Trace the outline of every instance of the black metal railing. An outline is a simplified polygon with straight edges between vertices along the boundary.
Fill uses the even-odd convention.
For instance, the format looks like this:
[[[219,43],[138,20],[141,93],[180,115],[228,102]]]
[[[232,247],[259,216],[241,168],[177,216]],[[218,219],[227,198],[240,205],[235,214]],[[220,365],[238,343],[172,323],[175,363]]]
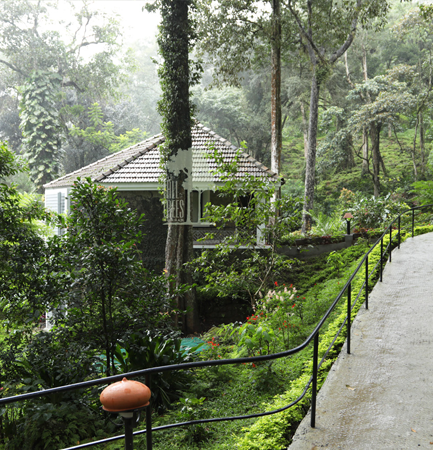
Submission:
[[[383,264],[387,256],[391,263],[393,246],[400,248],[401,238],[401,217],[411,212],[411,233],[414,238],[415,220],[415,211],[433,206],[433,205],[426,205],[410,209],[404,212],[391,222],[379,238],[366,253],[357,267],[331,305],[309,336],[302,344],[292,349],[274,354],[233,359],[225,359],[205,361],[198,361],[174,365],[170,365],[140,370],[84,382],[14,396],[0,399],[0,406],[24,400],[46,396],[56,393],[69,391],[107,384],[122,380],[123,377],[132,378],[145,375],[147,384],[151,389],[151,377],[152,373],[195,368],[273,360],[296,354],[313,342],[313,365],[312,374],[303,391],[299,397],[284,407],[271,411],[240,416],[224,417],[203,419],[165,425],[152,428],[151,407],[146,408],[146,429],[134,432],[134,436],[146,434],[147,449],[152,450],[152,433],[158,431],[184,426],[189,426],[197,424],[254,418],[278,413],[288,409],[303,399],[312,384],[311,407],[311,427],[315,427],[317,384],[318,372],[344,327],[347,326],[346,351],[350,355],[351,325],[351,313],[360,298],[363,291],[365,291],[365,306],[368,310],[368,301],[369,281],[378,268],[378,280],[383,281]],[[347,314],[345,319],[319,362],[319,334],[322,327],[345,294],[347,298]],[[63,450],[77,450],[126,438],[124,434],[71,447]],[[365,269],[365,279],[353,303],[352,302],[352,282],[363,266]],[[380,258],[374,267],[369,272],[369,256],[376,246],[380,246]],[[384,239],[389,234],[389,244],[384,249]],[[393,236],[394,230],[398,232]]]

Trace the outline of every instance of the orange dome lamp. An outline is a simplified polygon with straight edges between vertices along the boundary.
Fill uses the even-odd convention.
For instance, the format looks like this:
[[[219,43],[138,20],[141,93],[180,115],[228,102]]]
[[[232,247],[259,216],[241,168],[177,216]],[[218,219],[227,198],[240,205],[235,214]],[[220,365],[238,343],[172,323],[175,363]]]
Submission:
[[[118,413],[123,417],[125,424],[125,450],[133,450],[133,437],[134,413],[142,409],[150,404],[151,391],[145,384],[132,380],[128,380],[124,377],[122,381],[111,384],[102,391],[100,398],[104,410],[113,413]]]
[[[128,380],[124,377],[122,381],[111,384],[103,390],[100,396],[100,400],[103,406],[103,409],[109,412],[117,412],[119,413],[127,411],[131,411],[142,408],[149,405],[149,401],[151,396],[151,391],[145,384],[132,380]]]

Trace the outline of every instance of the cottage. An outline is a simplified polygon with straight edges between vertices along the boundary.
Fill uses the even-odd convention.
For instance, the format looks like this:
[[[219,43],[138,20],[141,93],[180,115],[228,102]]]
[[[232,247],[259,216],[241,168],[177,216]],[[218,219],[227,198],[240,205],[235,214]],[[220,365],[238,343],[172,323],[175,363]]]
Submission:
[[[146,140],[57,179],[45,185],[45,203],[46,207],[59,213],[67,212],[70,207],[68,195],[76,179],[89,177],[94,181],[104,186],[117,188],[119,197],[123,197],[140,214],[144,213],[146,218],[145,236],[141,245],[146,266],[159,269],[164,268],[164,256],[167,228],[163,220],[163,209],[159,187],[159,179],[163,172],[160,166],[160,156],[158,147],[166,139],[160,134]],[[206,222],[203,216],[204,205],[209,202],[217,204],[220,200],[215,193],[216,187],[222,183],[218,176],[213,173],[217,163],[205,156],[210,144],[217,148],[227,161],[233,161],[238,149],[228,141],[197,122],[192,129],[192,191],[190,196],[193,209],[191,220],[194,226],[194,248],[213,247],[225,233],[231,233],[230,229],[218,230],[213,241],[198,241],[214,225]],[[248,173],[260,177],[270,177],[277,180],[276,175],[252,157],[243,152],[239,164],[239,175]]]

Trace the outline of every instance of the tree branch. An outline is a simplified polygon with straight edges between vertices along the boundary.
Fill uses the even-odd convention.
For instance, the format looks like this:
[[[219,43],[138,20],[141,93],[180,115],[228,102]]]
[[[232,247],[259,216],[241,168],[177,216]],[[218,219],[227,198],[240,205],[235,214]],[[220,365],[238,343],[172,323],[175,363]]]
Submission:
[[[309,33],[306,32],[300,19],[298,15],[294,10],[292,7],[292,0],[288,0],[287,6],[290,12],[295,19],[298,25],[300,33],[308,42],[311,49],[314,50],[315,55],[319,57],[319,59],[323,62],[325,62],[325,59],[324,59],[322,54],[314,42],[312,38]],[[311,52],[310,51],[310,56],[312,56]]]
[[[357,0],[357,4],[355,10],[355,14],[354,18],[352,22],[351,30],[346,40],[340,47],[337,51],[332,54],[330,58],[330,62],[333,63],[343,55],[352,43],[357,30],[358,19],[362,4],[362,0]]]
[[[84,91],[84,89],[80,88],[74,81],[70,80],[69,81],[63,82],[62,81],[62,86],[69,87],[73,87],[79,91],[81,93],[85,92]]]
[[[22,76],[27,77],[27,74],[25,73],[17,67],[4,60],[0,59],[0,63],[4,64],[12,70],[21,74]]]

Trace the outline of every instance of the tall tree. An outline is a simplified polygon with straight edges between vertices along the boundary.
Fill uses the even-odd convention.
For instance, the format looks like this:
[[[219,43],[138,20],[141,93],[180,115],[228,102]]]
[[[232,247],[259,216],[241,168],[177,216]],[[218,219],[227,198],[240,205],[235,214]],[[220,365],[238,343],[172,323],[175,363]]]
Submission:
[[[195,36],[189,13],[194,4],[194,0],[161,0],[159,4],[162,18],[158,40],[161,55],[164,61],[159,70],[162,93],[162,97],[158,105],[162,120],[161,128],[166,142],[161,150],[163,163],[166,170],[166,205],[168,228],[165,257],[167,275],[175,277],[176,288],[186,282],[191,285],[191,274],[184,264],[193,258],[193,242],[190,208],[191,203],[188,198],[192,189],[192,151],[191,128],[193,124],[192,117],[192,106],[189,93],[190,84],[196,80],[196,73],[190,69],[191,64],[189,53],[194,42]],[[195,292],[191,289],[185,295],[185,304],[179,297],[179,308],[187,311],[182,328],[187,332],[193,331],[198,325],[198,313],[195,296]]]
[[[264,1],[254,0],[243,2],[235,2],[228,0],[221,0],[217,2],[203,1],[199,3],[199,48],[215,66],[214,81],[216,85],[226,84],[231,85],[238,85],[248,70],[270,72],[271,109],[270,114],[271,124],[270,128],[271,144],[270,160],[271,170],[278,174],[280,170],[282,143],[282,104],[286,101],[281,96],[281,89],[282,51],[292,47],[292,33],[286,16],[284,20],[280,0],[268,0]]]
[[[282,122],[281,99],[281,9],[280,0],[272,0],[272,23],[271,68],[271,169],[274,173],[279,174],[281,162],[282,138]]]
[[[318,118],[319,104],[319,97],[320,89],[324,82],[328,78],[335,63],[345,53],[352,43],[360,23],[365,26],[373,20],[383,18],[388,8],[387,0],[378,1],[372,0],[353,0],[346,2],[342,5],[336,5],[333,1],[327,0],[318,1],[306,0],[287,0],[287,7],[291,15],[296,22],[302,42],[310,60],[312,72],[310,98],[310,104],[308,134],[308,152],[306,164],[304,199],[304,210],[302,230],[305,234],[310,228],[312,219],[308,212],[313,208],[314,202]]]
[[[433,8],[429,5],[420,5],[419,7],[408,12],[393,28],[393,35],[402,43],[409,43],[417,46],[416,51],[413,52],[417,57],[416,65],[418,74],[417,81],[418,101],[417,109],[415,112],[416,116],[415,131],[412,153],[414,159],[416,149],[417,132],[419,129],[419,142],[421,171],[424,175],[426,168],[425,129],[424,120],[424,116],[431,107],[431,100],[433,65],[433,39],[432,35],[433,29],[432,19],[433,15]],[[414,172],[417,177],[416,165],[414,162]]]
[[[35,77],[41,78],[46,73],[46,85],[51,87],[49,104],[56,94],[62,93],[65,99],[69,90],[81,93],[88,92],[96,99],[108,95],[114,95],[120,84],[131,67],[131,59],[120,55],[120,34],[117,22],[91,9],[88,1],[84,1],[80,9],[76,11],[73,3],[68,4],[72,9],[67,22],[62,21],[56,26],[50,19],[50,14],[56,6],[40,0],[36,2],[28,0],[5,0],[0,3],[0,33],[2,37],[0,44],[0,72],[7,94],[12,95],[17,86],[25,86],[26,96],[33,96],[34,110],[38,109],[41,121],[47,102],[39,90],[42,79],[37,87],[35,83]],[[31,152],[35,165],[32,169],[32,174],[36,176],[35,180],[46,182],[58,176],[57,170],[45,171],[41,178],[39,168],[48,167],[38,148],[33,146],[33,141],[27,139],[27,152]],[[22,127],[27,134],[38,134],[41,129],[37,121],[22,118]],[[59,109],[63,106],[62,102],[56,101],[57,117]],[[46,117],[46,121],[52,120],[53,116],[50,110],[50,115]],[[59,155],[54,153],[50,147],[55,160],[59,160]],[[92,47],[96,50],[93,54],[88,50]],[[52,84],[54,77],[58,82]],[[33,86],[36,90],[30,93]],[[61,28],[66,34],[60,32]]]
[[[354,89],[349,92],[348,99],[355,105],[360,103],[360,107],[355,107],[350,116],[347,129],[341,131],[341,135],[348,133],[363,133],[368,129],[371,145],[372,172],[371,172],[375,197],[379,196],[381,191],[380,176],[380,168],[385,171],[380,149],[380,132],[385,124],[395,125],[400,121],[403,114],[411,114],[417,106],[417,98],[413,90],[415,73],[412,67],[404,65],[397,65],[391,69],[384,75],[380,75],[356,85]],[[416,166],[414,162],[414,171]]]

